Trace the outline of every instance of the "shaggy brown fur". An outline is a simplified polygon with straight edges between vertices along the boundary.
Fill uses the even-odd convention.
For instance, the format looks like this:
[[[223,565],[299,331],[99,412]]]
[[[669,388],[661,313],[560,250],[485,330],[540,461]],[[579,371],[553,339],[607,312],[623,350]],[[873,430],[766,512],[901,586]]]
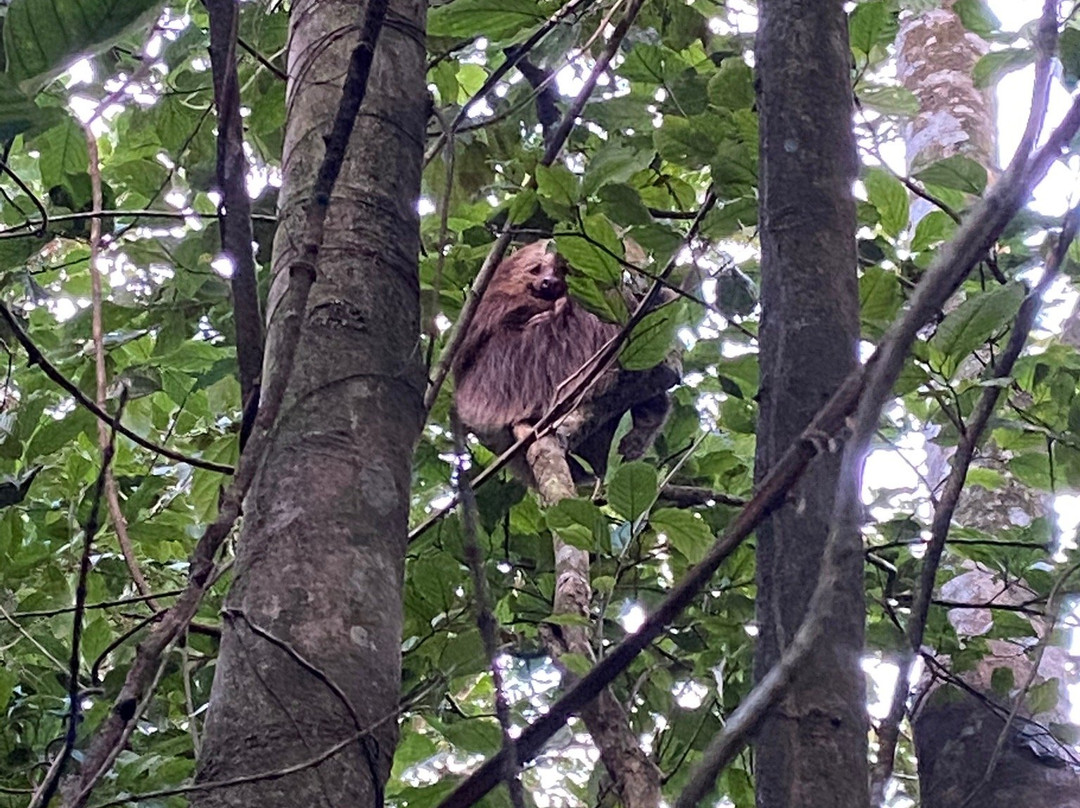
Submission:
[[[513,443],[514,426],[534,424],[553,402],[559,385],[576,371],[619,330],[619,326],[604,321],[575,303],[567,294],[565,278],[568,269],[562,258],[546,250],[547,241],[524,246],[498,266],[452,366],[456,382],[455,402],[461,422],[492,450],[501,453]],[[661,395],[633,407],[634,428],[620,443],[620,452],[627,458],[641,457],[666,419],[668,396]],[[577,450],[599,476],[604,473],[608,450],[617,425],[618,418],[599,426]],[[598,379],[591,395],[596,396],[615,383],[616,372],[610,370]],[[514,470],[528,480],[529,476],[519,464]],[[577,467],[575,477],[582,477]]]

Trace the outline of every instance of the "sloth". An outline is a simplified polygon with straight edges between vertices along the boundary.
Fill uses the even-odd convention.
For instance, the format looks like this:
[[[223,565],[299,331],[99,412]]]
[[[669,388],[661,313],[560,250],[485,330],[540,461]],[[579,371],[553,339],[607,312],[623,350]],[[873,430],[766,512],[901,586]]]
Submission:
[[[567,294],[567,262],[549,249],[546,240],[522,247],[498,265],[454,360],[455,404],[461,422],[488,448],[499,454],[515,442],[515,430],[533,426],[554,402],[559,386],[573,375],[621,329],[617,324],[604,321],[578,304]],[[661,393],[629,406],[634,425],[620,443],[619,452],[625,460],[637,459],[645,453],[664,424],[670,405],[667,393]],[[596,424],[574,450],[599,478],[604,475],[610,446],[622,412],[616,412],[606,423]],[[603,372],[588,395],[595,398],[614,386],[620,374],[615,368]],[[528,483],[535,484],[523,460],[510,465],[515,474]],[[570,466],[576,482],[587,482],[590,474],[571,458]]]

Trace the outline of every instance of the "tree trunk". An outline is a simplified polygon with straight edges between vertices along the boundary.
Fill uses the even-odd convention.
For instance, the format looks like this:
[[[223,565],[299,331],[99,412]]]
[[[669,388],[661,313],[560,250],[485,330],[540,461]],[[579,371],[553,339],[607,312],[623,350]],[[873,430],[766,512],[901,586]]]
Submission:
[[[850,53],[843,3],[837,0],[811,4],[794,0],[763,0],[756,50],[761,163],[762,327],[760,333],[761,384],[756,477],[761,478],[855,366],[859,331],[853,186],[857,163],[851,121]],[[859,806],[868,804],[865,688],[860,665],[864,628],[861,537],[846,536],[844,590],[838,591],[826,633],[785,697],[765,721],[756,738],[755,775],[759,808],[796,808],[813,805]],[[755,668],[759,679],[774,665],[802,622],[818,575],[838,478],[840,453],[821,455],[784,505],[758,529],[757,616],[760,632]]]
[[[402,587],[412,450],[422,422],[423,379],[418,360],[418,196],[427,96],[424,81],[424,3],[419,0],[392,0],[376,53],[364,102],[330,207],[316,283],[312,289],[288,393],[269,448],[247,501],[199,769],[202,783],[296,767],[295,774],[192,795],[193,806],[378,806],[394,752],[399,698]],[[298,0],[291,9],[288,95],[279,227],[275,244],[266,364],[268,377],[283,357],[282,327],[274,315],[289,283],[288,269],[304,240],[304,212],[337,106],[363,6],[348,0]],[[343,748],[315,765],[309,763],[343,742]],[[359,730],[373,727],[368,737],[349,743]]]
[[[642,748],[631,726],[629,716],[609,688],[604,688],[594,700],[581,710],[581,717],[613,782],[615,792],[624,808],[658,808],[661,801],[661,778],[659,770]],[[589,552],[564,542],[553,533],[556,582],[553,609],[555,615],[572,615],[589,622],[592,618]],[[549,506],[576,495],[564,444],[554,435],[548,435],[534,442],[528,449],[527,459],[545,505]],[[544,628],[545,645],[567,681],[570,685],[578,678],[558,661],[565,653],[572,653],[595,661],[589,625],[568,625]]]

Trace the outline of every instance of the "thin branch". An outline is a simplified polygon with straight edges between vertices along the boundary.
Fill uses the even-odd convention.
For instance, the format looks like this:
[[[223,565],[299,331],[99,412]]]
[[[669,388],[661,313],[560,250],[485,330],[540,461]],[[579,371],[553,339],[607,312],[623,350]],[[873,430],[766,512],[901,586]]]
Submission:
[[[221,195],[218,211],[221,248],[234,267],[230,280],[234,318],[234,328],[242,406],[245,413],[254,413],[256,406],[247,404],[257,398],[263,363],[264,335],[257,285],[250,197],[247,190],[248,160],[244,150],[244,133],[240,105],[240,92],[236,53],[239,7],[235,0],[203,0],[209,15],[210,54],[218,127],[216,165],[216,179]],[[241,434],[245,439],[250,431],[250,422],[241,426]]]
[[[28,364],[39,366],[47,377],[74,398],[76,402],[88,410],[101,421],[115,428],[117,432],[142,447],[172,460],[185,463],[199,468],[224,474],[232,474],[234,469],[230,466],[200,459],[175,451],[142,437],[119,422],[118,418],[110,415],[102,409],[73,382],[66,378],[44,355],[29,336],[18,320],[7,306],[0,302],[0,316],[11,329],[16,339],[28,354]]]
[[[49,222],[49,217],[48,212],[43,203],[21,178],[7,165],[6,161],[0,161],[0,168],[28,197],[40,213],[41,218],[33,235],[42,236],[44,235]],[[29,220],[19,227],[29,227],[34,224]]]
[[[260,64],[280,80],[287,81],[288,77],[286,73],[279,68],[272,62],[258,51],[242,37],[237,37],[237,44]]]
[[[89,517],[83,531],[83,545],[76,587],[70,658],[68,672],[68,715],[63,747],[49,773],[27,808],[41,808],[49,805],[59,786],[63,768],[72,755],[77,737],[82,699],[79,677],[81,658],[81,644],[88,578],[90,573],[94,539],[100,526],[99,515],[111,463],[114,458],[116,429],[112,429],[108,437],[108,441],[103,449],[102,462],[95,486]],[[124,406],[125,399],[121,399],[118,409],[118,417]]]
[[[84,605],[85,610],[105,609],[145,602],[153,598],[162,598],[173,597],[182,593],[182,588],[154,593],[150,595],[143,595],[107,601],[101,601]],[[18,619],[41,617],[50,617],[74,611],[75,606],[68,606],[51,609],[16,612],[11,614],[11,618]]]
[[[51,215],[47,220],[30,220],[5,230],[0,230],[0,239],[25,238],[44,235],[43,229],[50,224],[61,222],[77,221],[95,218],[154,218],[183,221],[193,218],[204,218],[204,214],[194,211],[138,209],[117,209],[113,210],[85,211]],[[252,213],[252,219],[256,221],[277,222],[276,215]],[[29,228],[40,228],[29,232],[21,232]]]
[[[451,428],[454,444],[456,467],[455,472],[462,515],[464,554],[473,580],[476,620],[490,668],[494,691],[495,713],[501,729],[505,768],[501,776],[507,785],[513,808],[523,808],[526,804],[511,732],[512,724],[502,673],[498,659],[498,623],[491,608],[490,594],[484,566],[484,560],[477,537],[477,505],[464,460],[468,457],[463,440],[464,430],[456,411],[451,409]]]
[[[102,309],[103,303],[102,279],[99,265],[101,249],[101,218],[93,217],[90,223],[90,253],[88,264],[91,282],[91,324],[96,386],[96,405],[105,412],[108,384],[106,366]],[[121,552],[132,579],[140,594],[147,595],[152,591],[144,575],[127,530],[127,522],[120,504],[118,491],[112,469],[107,467],[104,472],[104,486],[105,498]],[[103,200],[101,172],[97,141],[90,125],[86,124],[83,128],[88,154],[88,171],[91,182],[91,200],[92,212],[100,211]],[[113,431],[101,420],[97,420],[99,446],[103,453],[114,440]],[[148,602],[152,609],[158,608],[152,600]]]

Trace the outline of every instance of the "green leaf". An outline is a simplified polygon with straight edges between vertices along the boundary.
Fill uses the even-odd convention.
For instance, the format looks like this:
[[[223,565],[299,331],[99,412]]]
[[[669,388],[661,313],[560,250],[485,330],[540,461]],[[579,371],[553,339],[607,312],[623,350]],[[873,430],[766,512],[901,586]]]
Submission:
[[[874,266],[865,270],[859,281],[860,309],[863,323],[871,327],[875,334],[880,334],[882,329],[891,323],[904,301],[897,273]]]
[[[579,178],[563,165],[557,164],[550,167],[541,165],[536,167],[536,175],[538,191],[540,195],[561,205],[573,206],[580,197]]]
[[[850,43],[853,50],[865,56],[870,54],[875,46],[887,44],[894,38],[898,28],[896,15],[883,0],[876,0],[857,5],[851,14],[849,21],[849,31]]]
[[[501,730],[497,722],[483,718],[472,718],[443,725],[443,734],[453,745],[464,751],[482,755],[491,755],[499,750],[502,740]]]
[[[612,285],[618,282],[621,276],[621,266],[618,260],[623,257],[623,248],[621,242],[606,218],[602,216],[590,216],[584,221],[585,232],[590,238],[583,238],[579,235],[556,234],[555,239],[557,252],[565,258],[573,269],[578,270],[601,284]]]
[[[868,168],[864,182],[869,200],[879,212],[881,225],[885,232],[895,239],[907,225],[909,218],[909,200],[907,190],[901,182],[889,172],[880,168]]]
[[[43,185],[47,188],[69,184],[68,175],[85,174],[89,161],[85,134],[80,126],[71,118],[66,118],[63,122],[33,138],[28,145],[40,153],[39,167]]]
[[[558,658],[561,665],[565,666],[567,670],[579,677],[585,676],[592,669],[592,663],[590,659],[583,654],[575,653],[565,653]],[[552,622],[550,620],[545,622]]]
[[[1005,74],[1032,64],[1037,56],[1033,48],[1015,48],[991,52],[981,57],[976,63],[973,70],[973,76],[976,86],[981,89],[986,89],[997,83]],[[1080,31],[1067,28],[1063,31],[1060,41],[1061,56],[1067,81],[1072,75],[1074,84],[1077,73],[1072,69],[1080,66]],[[1076,36],[1069,36],[1070,32]]]
[[[1039,683],[1030,688],[1027,694],[1026,703],[1031,712],[1036,715],[1052,712],[1057,707],[1061,693],[1061,681],[1055,677]]]
[[[675,334],[680,324],[681,306],[676,303],[669,303],[646,315],[632,330],[619,356],[619,365],[628,370],[645,370],[655,366],[665,359],[672,348]]]
[[[585,550],[595,550],[602,547],[607,534],[607,521],[598,507],[589,500],[574,498],[562,500],[547,509],[545,516],[548,527],[568,543]]]
[[[858,98],[862,104],[886,115],[912,116],[918,113],[920,106],[917,96],[908,89],[897,86],[862,86],[858,91]]]
[[[658,491],[658,482],[656,469],[641,460],[620,465],[614,473],[607,489],[609,503],[621,517],[629,521],[633,521],[655,502]]]
[[[922,217],[916,225],[915,232],[912,238],[911,249],[915,252],[921,252],[937,245],[951,238],[957,227],[956,222],[945,211],[933,210]]]
[[[537,193],[535,189],[529,188],[521,190],[516,194],[509,207],[508,214],[508,219],[511,225],[518,225],[523,223],[529,219],[537,209],[538,205]]]
[[[598,195],[602,203],[602,210],[613,221],[623,226],[642,225],[650,224],[652,220],[648,210],[642,201],[639,192],[634,188],[624,183],[612,183],[601,188]]]
[[[27,93],[32,93],[58,76],[80,56],[100,52],[130,32],[150,25],[156,18],[162,5],[161,0],[11,0],[4,23],[3,36],[8,76]]]
[[[635,173],[647,167],[652,157],[650,152],[641,151],[628,146],[616,144],[609,144],[597,151],[588,164],[582,184],[582,193],[588,197],[605,185],[612,183],[625,183]]]
[[[1064,29],[1059,38],[1059,56],[1062,63],[1065,84],[1072,91],[1080,80],[1080,29],[1069,26]],[[1034,61],[1035,55],[1033,49],[1026,49],[1021,52],[1029,56],[1028,61]]]
[[[729,109],[751,108],[755,101],[755,95],[752,69],[742,59],[728,58],[723,61],[720,68],[708,82],[708,97],[711,104],[718,107]]]
[[[970,194],[979,195],[985,190],[987,182],[987,170],[976,161],[961,155],[955,155],[933,163],[917,173],[915,177],[924,183],[962,191]]]
[[[654,144],[661,157],[670,162],[692,169],[699,169],[708,164],[714,155],[718,144],[713,116],[702,115],[687,119],[675,116],[666,116],[661,127],[654,131]]]
[[[1011,321],[1017,313],[1025,295],[1024,287],[1017,282],[976,295],[966,300],[943,320],[930,342],[931,347],[943,354],[947,363],[947,375],[952,375],[965,358]]]
[[[992,13],[984,0],[956,0],[953,6],[953,10],[960,18],[966,28],[984,39],[989,38],[1000,29],[1000,20]]]
[[[991,688],[995,695],[1004,698],[1008,697],[1011,693],[1014,683],[1014,675],[1012,669],[1007,667],[997,667],[993,669],[991,676]]]
[[[484,36],[496,38],[515,33],[545,19],[545,15],[538,4],[532,0],[455,0],[432,10],[428,15],[427,34],[431,36],[474,38]]]
[[[691,511],[674,508],[658,509],[650,515],[649,521],[654,530],[665,535],[671,546],[687,559],[692,564],[699,563],[708,551],[713,542],[713,536],[709,527],[700,515]]]

